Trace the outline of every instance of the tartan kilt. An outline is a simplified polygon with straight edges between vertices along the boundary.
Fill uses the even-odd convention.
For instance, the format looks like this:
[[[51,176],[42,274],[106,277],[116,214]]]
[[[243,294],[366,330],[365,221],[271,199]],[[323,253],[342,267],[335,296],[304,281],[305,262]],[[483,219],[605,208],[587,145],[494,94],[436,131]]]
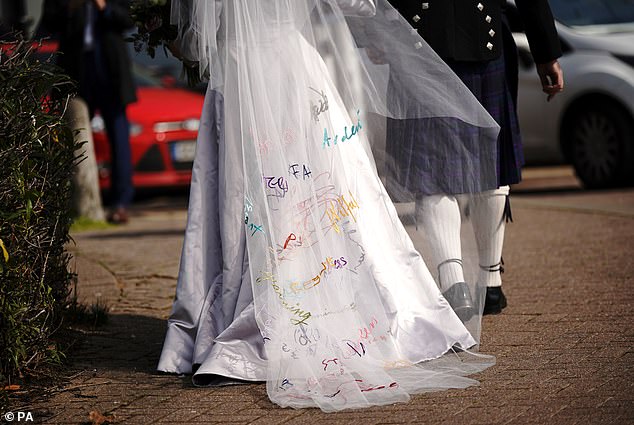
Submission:
[[[500,132],[498,138],[498,159],[497,164],[498,186],[514,184],[521,182],[521,168],[524,164],[523,150],[515,100],[516,96],[512,92],[513,76],[509,74],[504,54],[500,58],[486,63],[474,62],[448,62],[449,65],[476,97],[484,107],[500,126]]]
[[[482,62],[445,61],[471,91],[489,113],[501,127],[496,146],[477,146],[487,139],[465,134],[465,147],[475,153],[472,158],[472,162],[493,163],[487,152],[493,152],[496,162],[497,187],[518,183],[521,179],[521,168],[524,163],[523,151],[516,109],[517,77],[517,56],[514,44],[511,39],[510,43],[505,43],[505,54],[494,60]],[[492,189],[476,181],[468,182],[460,175],[465,166],[478,168],[481,164],[464,164],[464,157],[459,167],[455,159],[447,156],[439,157],[436,144],[426,136],[429,126],[428,120],[422,119],[394,120],[390,119],[387,124],[387,153],[391,164],[388,168],[393,181],[387,184],[390,195],[407,193],[416,197],[439,193],[454,194],[479,192]],[[405,201],[404,196],[396,196],[395,201]]]

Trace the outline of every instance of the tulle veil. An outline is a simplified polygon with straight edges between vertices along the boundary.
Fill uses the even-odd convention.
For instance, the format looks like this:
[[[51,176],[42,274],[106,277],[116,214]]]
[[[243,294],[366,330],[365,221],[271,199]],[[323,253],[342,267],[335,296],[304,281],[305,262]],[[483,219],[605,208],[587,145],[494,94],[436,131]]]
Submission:
[[[431,249],[422,245],[415,249],[400,220],[421,193],[474,195],[497,186],[495,161],[498,126],[463,84],[386,0],[172,0],[172,19],[179,29],[177,44],[185,59],[197,63],[202,77],[209,79],[209,91],[223,98],[224,145],[219,147],[224,180],[219,182],[221,196],[238,207],[221,224],[240,223],[248,254],[247,278],[252,292],[252,309],[264,347],[267,388],[270,399],[281,406],[300,407],[316,406],[328,411],[405,401],[414,393],[473,385],[476,381],[465,376],[491,366],[493,358],[476,353],[480,332],[479,314],[463,325],[434,286],[435,271],[427,268],[419,253]],[[425,141],[434,147],[428,162],[402,172],[405,159],[389,124],[421,119],[425,124]],[[198,317],[205,314],[202,301],[192,309],[190,324],[174,319],[169,325],[186,327],[195,339]],[[200,297],[209,297],[211,282],[203,282]],[[422,167],[428,179],[417,181],[416,167]],[[221,330],[231,325],[227,319],[213,325]],[[483,292],[474,286],[471,290],[481,302]],[[195,370],[195,360],[184,361]]]

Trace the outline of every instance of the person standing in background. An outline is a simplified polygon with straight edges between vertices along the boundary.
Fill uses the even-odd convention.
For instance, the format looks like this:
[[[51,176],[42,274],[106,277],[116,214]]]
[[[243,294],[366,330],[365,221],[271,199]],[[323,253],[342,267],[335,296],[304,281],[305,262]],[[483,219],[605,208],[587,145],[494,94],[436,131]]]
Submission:
[[[79,94],[89,106],[91,117],[98,109],[104,121],[111,150],[111,198],[112,210],[107,217],[111,223],[122,224],[128,222],[128,208],[131,203],[134,193],[132,182],[132,162],[129,138],[129,123],[126,113],[126,105],[136,101],[136,90],[131,70],[131,66],[122,32],[134,26],[129,14],[129,0],[45,0],[42,25],[46,30],[59,35],[59,64],[78,84]]]
[[[464,278],[460,237],[461,215],[467,211],[472,218],[477,243],[479,264],[478,285],[487,286],[483,314],[498,314],[508,304],[501,287],[502,253],[505,222],[510,219],[509,186],[521,181],[521,168],[524,162],[516,108],[518,71],[517,66],[517,50],[504,14],[506,0],[391,0],[389,1],[462,80],[501,127],[497,145],[498,188],[480,193],[473,196],[419,193],[416,212],[418,222],[422,223],[436,254],[433,266],[437,267],[441,291],[464,322],[473,316],[476,307]],[[563,89],[563,73],[557,60],[562,54],[552,14],[547,0],[515,0],[523,23],[541,82],[548,101]],[[401,168],[405,163],[397,158],[426,157],[430,156],[424,140],[419,140],[417,125],[424,125],[414,120],[393,123],[390,141]],[[414,175],[416,171],[408,171],[404,174],[410,179]],[[412,139],[404,143],[401,136]]]

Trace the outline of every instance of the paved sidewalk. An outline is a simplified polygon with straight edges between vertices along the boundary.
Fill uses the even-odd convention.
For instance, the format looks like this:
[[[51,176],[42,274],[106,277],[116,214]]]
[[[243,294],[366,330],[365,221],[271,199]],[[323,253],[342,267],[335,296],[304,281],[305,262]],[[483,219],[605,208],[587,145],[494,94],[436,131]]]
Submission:
[[[184,208],[137,211],[129,225],[111,230],[75,234],[74,265],[79,275],[79,296],[88,305],[100,298],[111,307],[109,325],[86,333],[86,339],[72,355],[68,384],[45,399],[12,409],[32,412],[37,423],[90,423],[89,412],[94,411],[114,416],[114,423],[145,424],[160,423],[311,424],[508,424],[611,424],[634,423],[634,190],[604,193],[573,192],[567,195],[549,196],[524,195],[514,197],[514,223],[507,228],[504,285],[510,304],[502,315],[484,317],[481,351],[497,356],[497,365],[476,376],[481,386],[416,396],[408,403],[364,410],[325,414],[315,409],[295,410],[278,408],[268,400],[264,384],[211,389],[194,388],[187,377],[159,375],[155,371],[174,292],[186,214]]]

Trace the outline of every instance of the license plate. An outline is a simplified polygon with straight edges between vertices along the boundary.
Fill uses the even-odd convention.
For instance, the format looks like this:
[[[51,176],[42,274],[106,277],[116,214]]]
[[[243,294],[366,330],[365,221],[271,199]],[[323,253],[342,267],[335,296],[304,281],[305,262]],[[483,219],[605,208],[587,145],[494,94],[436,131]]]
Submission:
[[[172,157],[175,162],[193,162],[195,156],[196,146],[196,141],[183,141],[171,144],[171,149]]]

